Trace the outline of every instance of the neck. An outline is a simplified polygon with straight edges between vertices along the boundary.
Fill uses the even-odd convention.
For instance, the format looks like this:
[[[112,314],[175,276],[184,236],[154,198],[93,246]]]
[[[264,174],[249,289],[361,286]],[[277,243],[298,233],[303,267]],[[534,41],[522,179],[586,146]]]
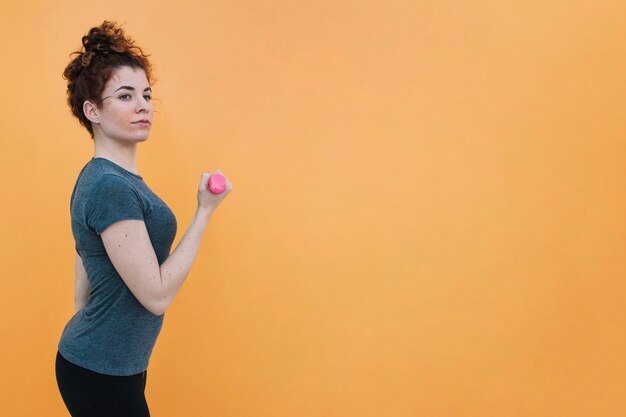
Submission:
[[[102,136],[96,134],[94,137],[94,158],[103,158],[112,161],[126,170],[138,175],[136,159],[137,147],[136,143],[133,143],[126,146]]]

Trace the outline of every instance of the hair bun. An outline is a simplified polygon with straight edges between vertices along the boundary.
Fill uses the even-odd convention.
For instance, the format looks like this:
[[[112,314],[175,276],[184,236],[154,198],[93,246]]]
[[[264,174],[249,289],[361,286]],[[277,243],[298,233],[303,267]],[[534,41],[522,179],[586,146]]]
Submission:
[[[97,55],[104,54],[122,54],[134,49],[134,41],[124,35],[123,29],[115,27],[115,23],[109,21],[105,21],[98,27],[93,27],[88,34],[82,37],[82,43],[84,50],[80,59],[82,67],[88,67]]]

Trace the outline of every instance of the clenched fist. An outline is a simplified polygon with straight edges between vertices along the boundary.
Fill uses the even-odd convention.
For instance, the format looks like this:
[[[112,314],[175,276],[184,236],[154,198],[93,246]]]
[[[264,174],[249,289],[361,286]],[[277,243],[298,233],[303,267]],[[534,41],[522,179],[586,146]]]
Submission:
[[[227,177],[218,169],[214,173],[206,172],[202,174],[197,195],[199,208],[207,208],[213,210],[215,210],[219,205],[233,189],[231,184]],[[214,194],[210,191],[208,186],[210,177],[216,174],[222,175],[225,179],[226,183],[226,189],[221,194]]]

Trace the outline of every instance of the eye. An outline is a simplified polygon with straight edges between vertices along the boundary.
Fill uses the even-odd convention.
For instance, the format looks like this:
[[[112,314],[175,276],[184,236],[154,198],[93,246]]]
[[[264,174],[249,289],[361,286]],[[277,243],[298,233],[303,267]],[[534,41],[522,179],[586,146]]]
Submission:
[[[130,94],[126,93],[121,95],[118,97],[122,100],[128,100],[132,98],[132,96]]]
[[[152,99],[151,95],[144,95],[144,99],[147,101],[151,101],[151,97]]]

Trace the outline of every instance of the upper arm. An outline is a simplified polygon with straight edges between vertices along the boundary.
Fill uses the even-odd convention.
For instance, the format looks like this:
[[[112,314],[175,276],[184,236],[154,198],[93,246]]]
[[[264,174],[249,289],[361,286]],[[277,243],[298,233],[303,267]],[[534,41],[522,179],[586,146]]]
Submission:
[[[160,303],[164,297],[160,295],[161,282],[160,267],[157,257],[149,237],[144,221],[140,220],[121,220],[110,225],[100,234],[107,253],[113,265],[128,288],[142,305],[152,313],[158,315],[162,314]]]
[[[115,174],[106,174],[101,176],[93,186],[85,203],[85,224],[100,236],[108,256],[119,275],[138,301],[147,309],[155,314],[160,314],[158,305],[160,284],[160,268],[144,222],[144,209],[142,200],[136,189],[127,179]]]

